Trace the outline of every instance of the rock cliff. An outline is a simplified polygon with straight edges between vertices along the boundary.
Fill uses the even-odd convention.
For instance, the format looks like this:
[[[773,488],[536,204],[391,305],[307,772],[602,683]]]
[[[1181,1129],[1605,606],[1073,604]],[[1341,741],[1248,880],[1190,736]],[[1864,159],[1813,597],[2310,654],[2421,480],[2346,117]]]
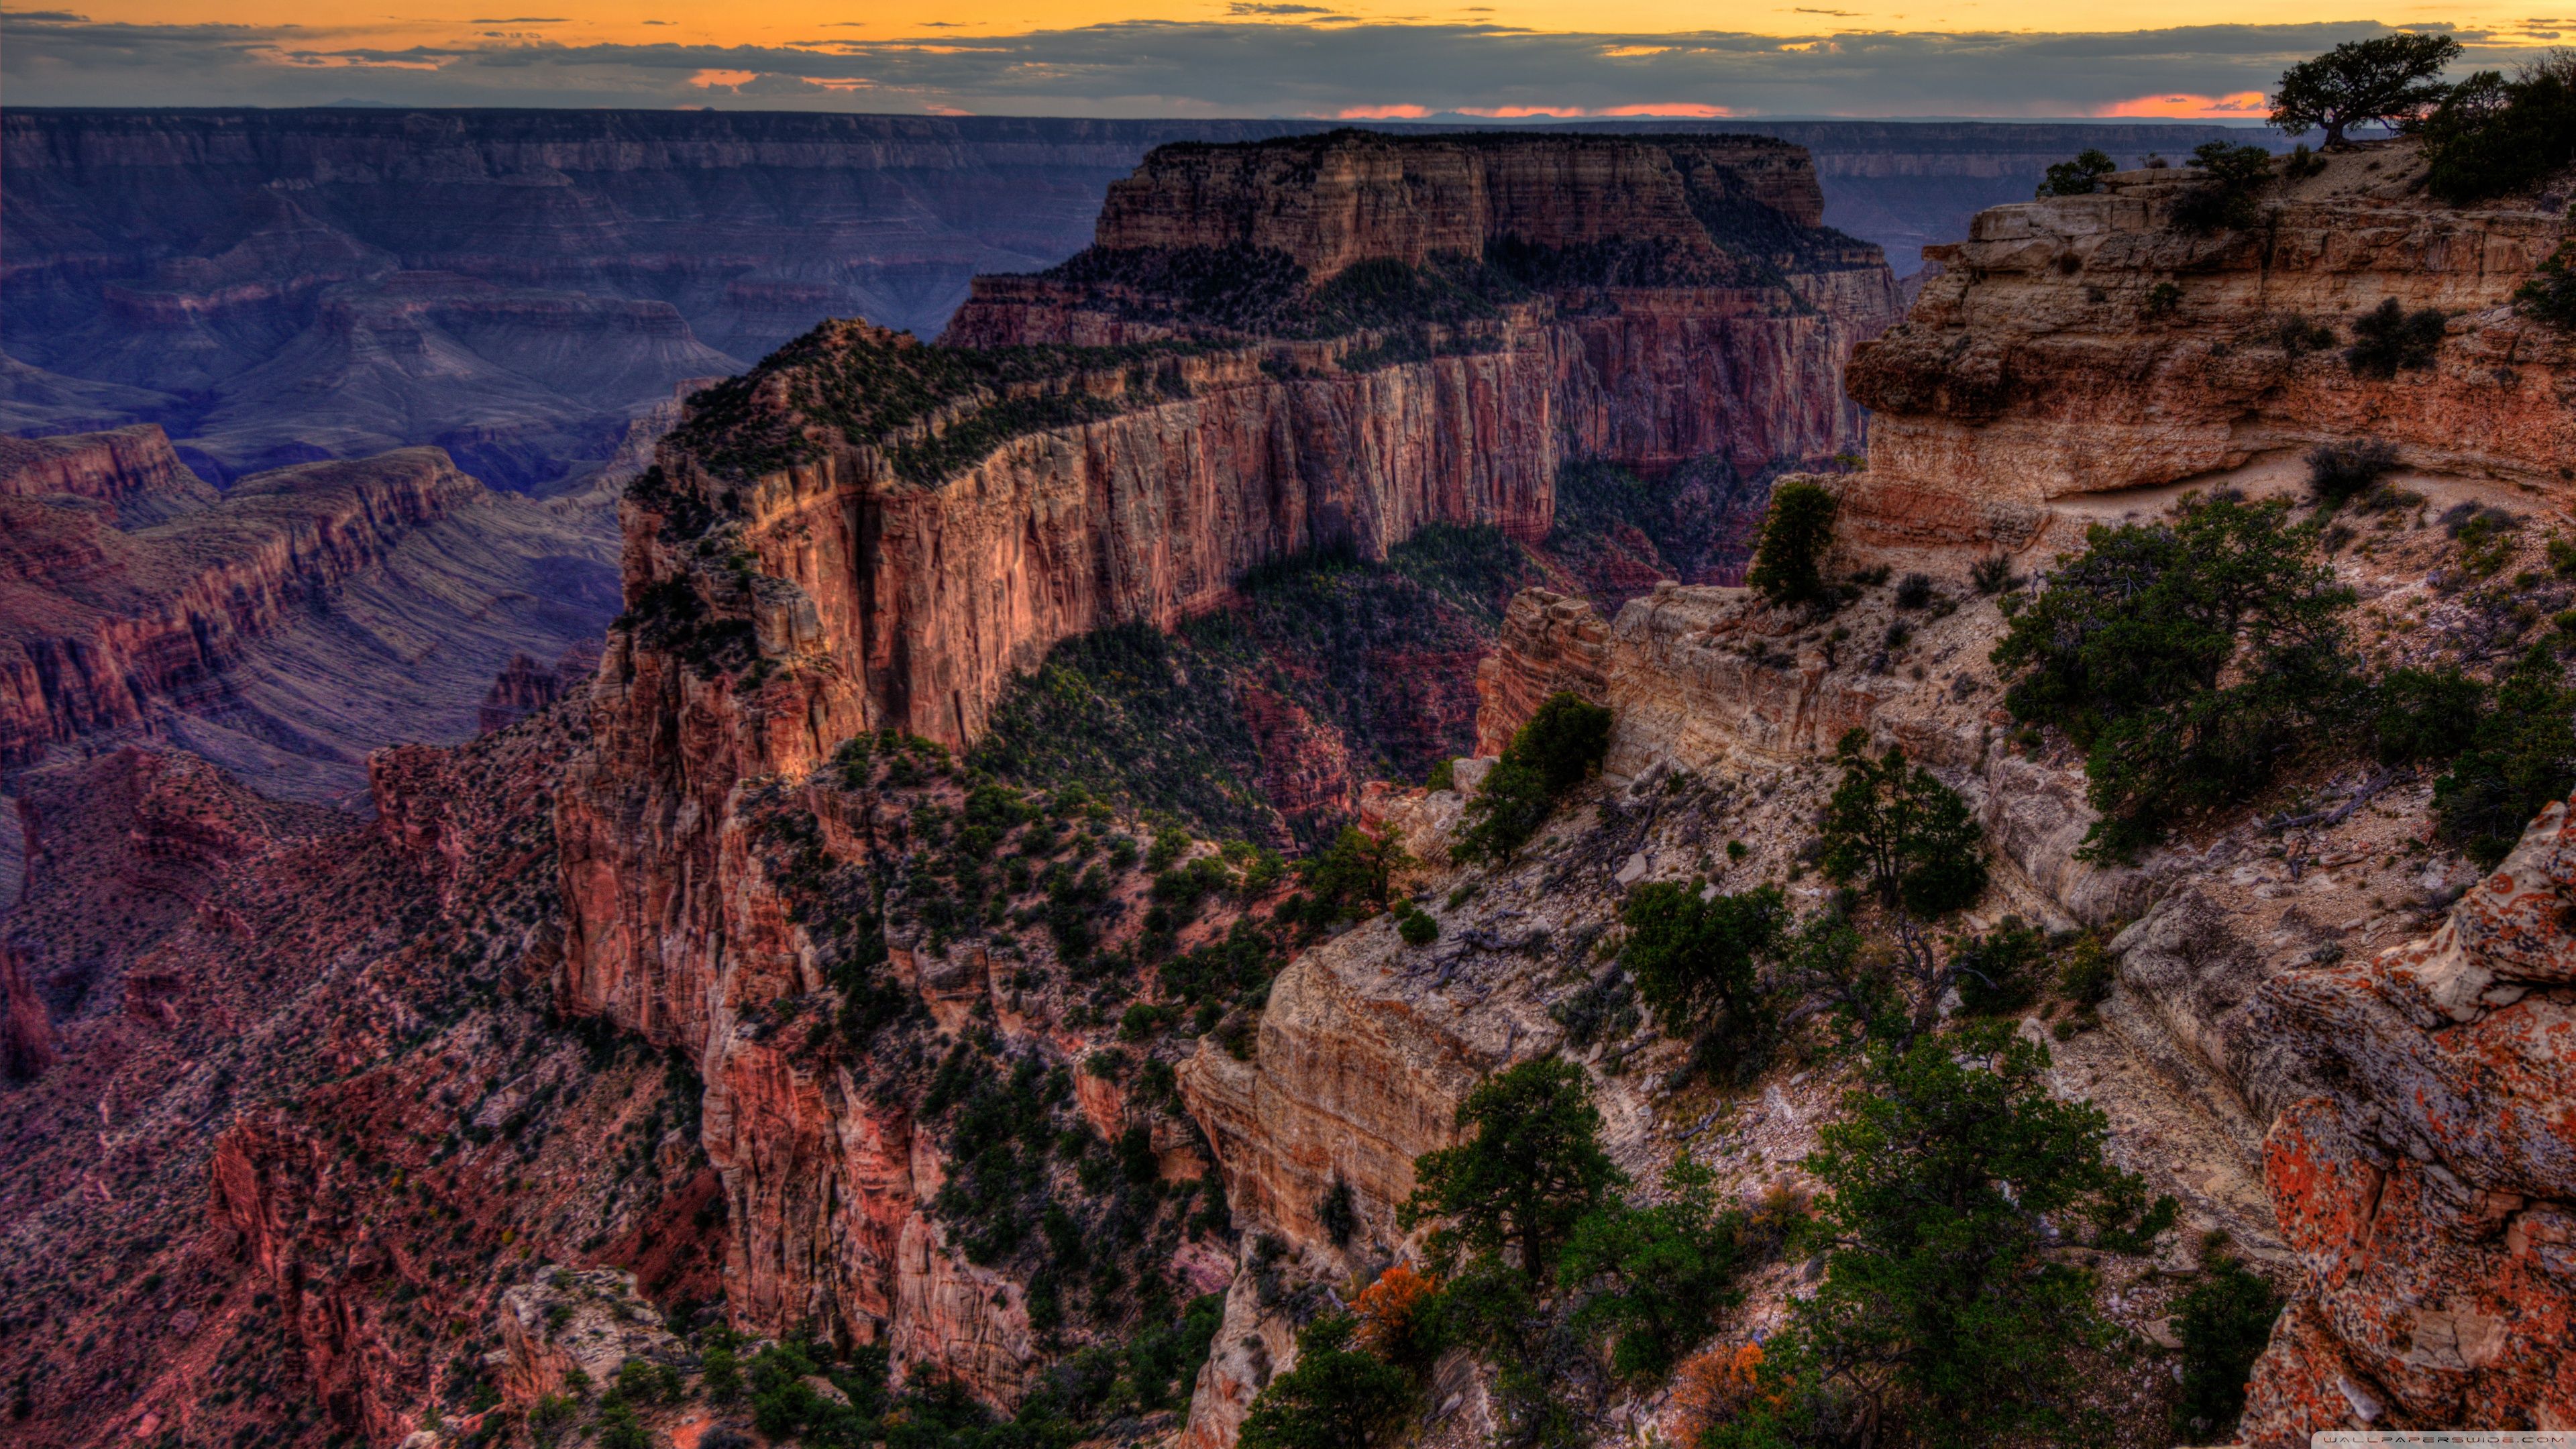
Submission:
[[[866,1067],[820,1063],[763,1024],[837,979],[800,887],[763,843],[773,810],[810,811],[827,856],[899,880],[922,847],[887,807],[825,787],[843,742],[884,730],[960,747],[979,737],[1001,688],[1064,637],[1131,619],[1167,626],[1216,604],[1251,565],[1326,545],[1377,557],[1428,522],[1485,523],[1530,540],[1547,532],[1558,460],[1587,445],[1649,465],[1671,450],[1737,445],[1768,460],[1843,447],[1852,419],[1831,397],[1842,349],[1883,318],[1892,292],[1874,251],[1812,228],[1814,184],[1787,147],[1712,146],[1690,154],[1751,156],[1733,212],[1853,278],[1805,297],[1768,252],[1710,228],[1688,205],[1736,185],[1707,164],[1693,193],[1673,149],[1627,142],[1396,147],[1405,163],[1520,154],[1543,175],[1604,181],[1559,160],[1574,153],[1635,171],[1663,227],[1692,244],[1688,285],[1629,287],[1612,309],[1636,325],[1596,336],[1528,288],[1445,310],[1248,333],[1199,323],[1097,345],[1029,340],[1061,325],[1066,292],[1004,287],[960,333],[988,346],[924,345],[852,322],[824,329],[703,399],[628,496],[626,597],[590,701],[598,741],[560,797],[568,937],[556,988],[565,1005],[686,1050],[708,1083],[706,1144],[730,1200],[729,1312],[747,1328],[821,1324],[841,1342],[887,1342],[899,1368],[929,1362],[990,1403],[1015,1401],[1037,1365],[1030,1281],[977,1265],[940,1190],[947,1173],[918,1079],[886,1079],[900,1055],[879,1047]],[[991,1011],[1004,1055],[1070,1062],[1093,1037],[1060,1008],[1008,1003],[980,949],[892,934],[892,966],[946,1034]],[[1737,387],[1672,403],[1664,378],[1700,328],[1746,339],[1716,357],[1757,363]],[[1338,246],[1429,279],[1386,235],[1361,234]],[[1324,288],[1293,265],[1278,317],[1303,317]],[[1164,195],[1188,153],[1139,173],[1143,192]],[[1530,201],[1542,211],[1586,204],[1563,188]]]
[[[156,427],[8,443],[0,481],[0,766],[21,766],[55,749],[140,737],[174,739],[278,792],[308,799],[345,799],[361,792],[365,750],[403,738],[458,738],[475,728],[476,698],[513,650],[534,647],[551,659],[586,638],[609,613],[600,499],[541,504],[486,489],[434,449],[409,450],[362,461],[305,465],[243,480],[219,495],[186,470]]]
[[[2058,1032],[2058,1083],[2108,1111],[2119,1155],[2267,1265],[2292,1299],[2257,1370],[2243,1440],[2284,1449],[2332,1428],[2566,1425],[2567,1046],[2564,809],[2552,806],[2502,867],[2485,875],[2433,842],[2430,778],[2347,768],[2313,787],[2350,805],[2300,816],[2225,811],[2131,869],[2076,859],[2091,814],[2077,757],[2006,736],[1986,656],[2004,621],[1967,586],[1974,557],[2040,565],[2088,523],[2151,515],[2189,484],[2302,491],[2297,454],[2314,443],[2372,436],[2398,445],[2401,486],[2425,512],[2334,558],[2387,665],[2482,659],[2460,547],[2427,521],[2445,510],[2556,518],[2576,444],[2554,399],[2567,344],[2512,310],[2511,292],[2562,237],[2554,197],[2457,212],[2421,200],[2411,149],[2388,145],[2330,158],[2323,174],[2276,187],[2259,230],[2197,236],[2175,225],[2173,203],[2197,183],[2175,172],[2117,175],[2108,192],[1987,212],[1901,328],[1862,350],[1852,386],[1876,411],[1869,469],[1842,481],[1840,569],[1922,569],[1934,584],[1930,612],[1912,612],[1871,586],[1827,628],[1730,590],[1661,588],[1605,621],[1586,604],[1535,591],[1516,601],[1480,681],[1479,740],[1499,744],[1549,690],[1571,687],[1618,712],[1608,770],[1638,780],[1675,768],[1741,781],[1812,758],[1854,726],[1906,748],[1969,799],[2007,871],[1999,893],[2040,919],[2111,926],[2119,979],[2096,1031]],[[2348,354],[2351,320],[2387,299],[2446,317],[2439,345],[2383,377]],[[2535,529],[2484,572],[2547,592]]]
[[[2263,197],[2258,227],[2195,232],[2177,223],[2175,205],[2199,186],[2184,168],[2116,173],[2102,192],[1997,208],[1979,215],[1967,241],[1926,253],[1941,264],[1905,324],[1860,350],[1850,373],[1852,395],[1873,411],[1870,483],[1887,497],[1869,510],[1883,528],[1947,538],[1994,535],[2021,544],[2051,499],[2165,484],[2332,440],[2379,436],[2423,469],[2552,487],[2576,437],[2559,395],[2570,357],[2564,338],[2513,313],[2510,293],[2562,240],[2561,205],[2544,197],[2463,210],[2427,203],[2412,148],[2392,146],[2335,154],[2316,175],[2278,183]],[[2352,322],[2384,302],[2442,314],[2445,337],[2429,359],[2373,377],[2347,360]]]

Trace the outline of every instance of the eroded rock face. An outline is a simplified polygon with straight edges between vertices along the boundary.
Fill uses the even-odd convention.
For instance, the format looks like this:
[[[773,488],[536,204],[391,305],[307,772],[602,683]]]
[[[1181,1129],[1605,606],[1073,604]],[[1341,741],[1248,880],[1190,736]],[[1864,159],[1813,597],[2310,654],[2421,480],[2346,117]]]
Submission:
[[[0,496],[30,498],[61,495],[109,504],[119,525],[129,527],[204,508],[215,501],[218,493],[183,465],[159,424],[142,424],[109,431],[32,439],[0,438]]]
[[[1707,245],[1705,228],[1692,210],[1746,203],[1808,228],[1822,226],[1823,197],[1804,148],[1750,136],[1661,138],[1650,144],[1609,136],[1411,138],[1347,131],[1247,145],[1173,145],[1152,152],[1135,175],[1109,186],[1094,240],[1103,249],[1246,247],[1283,252],[1321,281],[1357,262],[1385,258],[1420,264],[1438,255],[1481,256],[1490,240],[1509,236],[1530,245],[1563,248],[1604,241]]]
[[[963,402],[879,441],[857,441],[799,403],[834,354],[910,346],[854,323],[816,335],[821,361],[787,359],[752,381],[733,438],[775,417],[802,443],[794,458],[763,472],[674,440],[625,507],[625,587],[640,616],[614,634],[592,690],[596,750],[575,768],[558,805],[568,916],[559,1000],[690,1053],[707,1081],[705,1140],[732,1207],[727,1303],[737,1322],[770,1333],[814,1325],[848,1342],[889,1341],[898,1365],[938,1365],[991,1404],[1016,1401],[1037,1359],[1020,1288],[965,1264],[923,1208],[940,1183],[938,1153],[903,1108],[789,1057],[762,1013],[824,987],[814,947],[752,849],[743,803],[756,784],[805,781],[851,736],[891,728],[961,747],[975,740],[1000,689],[1063,638],[1120,621],[1170,624],[1216,604],[1247,567],[1323,544],[1376,556],[1429,522],[1479,523],[1534,540],[1551,525],[1554,473],[1567,448],[1600,445],[1639,462],[1733,446],[1769,457],[1831,450],[1853,434],[1832,382],[1844,348],[1886,310],[1885,266],[1859,247],[1841,280],[1807,277],[1818,303],[1783,285],[1630,290],[1582,316],[1559,317],[1552,302],[1517,304],[1412,356],[1373,334],[1251,345],[1193,345],[1140,370],[1107,368],[1060,381],[1084,395],[1091,420],[1007,437],[927,480],[905,454],[991,401]],[[1692,193],[1672,152],[1625,142],[1580,148],[1615,163],[1584,185],[1618,190],[1625,165],[1713,261],[1727,264],[1689,203],[1735,206],[1794,232],[1813,223],[1813,182],[1794,149],[1755,146],[1738,177],[1701,167]],[[1354,1184],[1383,1216],[1474,1069],[1423,1063],[1443,1083],[1353,1082],[1385,1113],[1382,1181]],[[993,964],[897,948],[895,969],[945,1031],[989,1010],[1007,1037],[1021,1031]],[[1318,811],[1344,805],[1330,778],[1286,760],[1306,728],[1282,700],[1247,704],[1292,802]],[[1048,295],[1002,288],[964,337],[1024,341],[1047,326]],[[1303,1222],[1322,1190],[1286,1166],[1241,1180],[1284,1220]],[[1664,369],[1678,360],[1744,370],[1717,412],[1675,391]],[[820,793],[811,802],[836,848],[876,839],[884,823]],[[1195,1145],[1158,1136],[1151,1146],[1174,1176],[1197,1171]],[[1398,242],[1364,230],[1344,248],[1402,257]],[[1158,196],[1168,178],[1149,167],[1139,186]],[[1283,1163],[1308,1150],[1276,1138]]]
[[[2513,313],[2510,293],[2562,240],[2557,210],[2514,200],[2471,211],[2435,205],[2415,190],[2422,168],[2409,142],[2333,155],[2324,172],[2266,194],[2262,227],[2197,235],[2173,224],[2175,202],[2194,186],[2186,169],[2118,173],[2104,192],[1995,208],[1979,215],[1967,242],[1926,250],[1940,265],[1905,324],[1859,351],[1849,374],[1853,396],[1872,410],[1871,483],[1889,496],[1867,509],[1876,531],[1897,537],[2021,539],[2045,500],[2166,482],[2236,465],[2266,452],[2367,435],[2387,439],[2415,466],[2555,484],[2576,435],[2558,395],[2570,360],[2564,338]],[[2392,380],[2358,375],[2344,356],[2354,318],[2386,300],[2447,315],[2447,336],[2430,366],[2401,368]]]
[[[0,765],[26,765],[54,747],[100,736],[171,736],[278,795],[345,801],[362,791],[364,752],[397,739],[460,737],[473,729],[476,697],[514,650],[533,648],[552,658],[612,613],[601,524],[605,502],[557,507],[489,491],[437,449],[411,449],[363,460],[303,465],[242,479],[219,497],[180,466],[156,427],[13,444],[0,452],[0,715]],[[341,688],[317,696],[314,679],[339,679]]]
[[[581,1269],[551,1263],[537,1265],[532,1280],[501,1291],[496,1319],[505,1360],[499,1380],[504,1404],[521,1411],[547,1395],[567,1392],[567,1376],[577,1370],[594,1390],[612,1384],[629,1358],[675,1368],[692,1363],[692,1354],[665,1326],[660,1312],[638,1291],[635,1274],[607,1268]]]
[[[2276,1035],[2302,1064],[2307,1095],[2285,1105],[2267,1140],[2266,1182],[2300,1269],[2299,1293],[2256,1371],[2243,1437],[2264,1447],[2303,1444],[2312,1431],[2343,1427],[2576,1426],[2576,1119],[2576,1015],[2568,1001],[2576,979],[2576,834],[2567,805],[2553,805],[2432,937],[2360,963],[2283,975],[2265,986],[2255,1006],[2255,1029]]]

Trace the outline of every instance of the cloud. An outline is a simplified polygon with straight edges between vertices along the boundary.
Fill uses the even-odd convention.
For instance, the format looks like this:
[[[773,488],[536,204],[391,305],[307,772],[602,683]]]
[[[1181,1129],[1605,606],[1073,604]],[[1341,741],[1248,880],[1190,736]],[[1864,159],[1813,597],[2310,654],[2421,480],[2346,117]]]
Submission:
[[[1772,36],[1723,31],[1540,33],[1479,19],[1399,24],[1377,20],[1286,26],[1253,20],[1125,21],[1017,34],[834,40],[803,45],[569,44],[526,36],[416,45],[411,35],[219,24],[105,25],[46,11],[12,15],[0,76],[12,105],[303,105],[358,95],[396,105],[681,106],[1078,116],[1269,116],[1384,118],[1448,115],[1658,115],[2067,116],[2149,114],[2178,96],[2204,114],[2245,115],[2240,98],[2271,89],[2284,65],[2384,28],[2373,23],[2197,26],[2136,33],[1874,32]],[[2472,39],[2471,66],[2501,66],[2538,52],[2528,41]]]
[[[482,25],[524,24],[549,24],[570,23],[566,17],[487,17],[475,18],[467,23]]]
[[[2135,97],[2115,102],[2097,109],[2093,114],[2104,117],[2180,119],[2260,119],[2268,116],[2271,106],[2264,91],[2246,91],[2225,96],[2214,96],[2184,93]]]
[[[1235,0],[1228,7],[1229,13],[1237,16],[1256,15],[1268,16],[1327,15],[1335,13],[1326,6],[1293,3],[1259,3],[1255,0]]]

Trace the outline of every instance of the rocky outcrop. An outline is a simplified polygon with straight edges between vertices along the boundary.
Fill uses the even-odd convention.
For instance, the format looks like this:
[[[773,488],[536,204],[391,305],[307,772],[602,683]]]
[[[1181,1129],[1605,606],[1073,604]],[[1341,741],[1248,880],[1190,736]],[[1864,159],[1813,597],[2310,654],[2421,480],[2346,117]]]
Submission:
[[[1566,691],[1595,702],[1607,696],[1608,632],[1589,603],[1535,587],[1516,594],[1507,608],[1495,650],[1476,666],[1478,703],[1475,755],[1499,755],[1512,736],[1552,694]]]
[[[1135,343],[1206,328],[1203,299],[1181,308],[1154,290],[1166,257],[1233,256],[1219,271],[1289,267],[1301,285],[1321,286],[1360,261],[1426,266],[1494,259],[1547,301],[1534,315],[1553,335],[1550,389],[1573,456],[1609,457],[1653,475],[1710,455],[1752,473],[1781,458],[1822,457],[1858,446],[1862,416],[1840,396],[1839,373],[1854,344],[1895,321],[1901,301],[1878,249],[1821,226],[1821,197],[1808,156],[1796,147],[1752,137],[1397,137],[1342,131],[1246,146],[1167,146],[1111,191],[1091,249],[1041,277],[982,277],[945,336],[964,345]]]
[[[2279,1040],[2309,1094],[2285,1104],[2266,1142],[2266,1181],[2299,1270],[2297,1292],[2256,1372],[2242,1437],[2249,1445],[2285,1449],[2329,1428],[2576,1427],[2576,1024],[2568,989],[2576,984],[2576,833],[2568,806],[2553,805],[2432,936],[2359,963],[2285,974],[2266,984],[2254,1008],[2254,1029]]]
[[[1582,319],[1523,298],[1410,339],[1387,327],[1301,338],[1184,337],[1118,353],[1037,352],[1045,373],[1016,373],[854,323],[824,328],[745,381],[710,394],[628,496],[624,569],[630,614],[613,633],[590,699],[597,743],[559,799],[568,926],[557,999],[691,1054],[707,1082],[705,1142],[732,1209],[727,1305],[737,1323],[771,1333],[808,1325],[846,1342],[887,1341],[899,1369],[929,1364],[995,1405],[1015,1401],[1039,1363],[1022,1286],[969,1264],[927,1210],[945,1169],[900,1096],[790,1054],[765,1017],[826,984],[810,924],[763,861],[745,802],[788,782],[842,858],[886,846],[896,825],[810,782],[845,739],[888,728],[962,748],[978,737],[1000,688],[1067,636],[1134,619],[1166,626],[1217,604],[1250,566],[1324,545],[1378,556],[1428,522],[1481,523],[1533,540],[1550,527],[1555,468],[1570,446],[1710,449],[1711,407],[1670,403],[1655,368]],[[1868,322],[1816,307],[1776,280],[1732,288],[1638,288],[1616,306],[1672,313],[1653,357],[1690,347],[1752,363],[1740,395],[1759,412],[1776,386],[1784,425],[1751,424],[1740,443],[1769,455],[1837,446],[1844,416],[1830,386],[1842,343]],[[945,1032],[991,1011],[1004,1041],[1036,1036],[980,951],[897,944],[893,969]],[[1381,1173],[1363,1185],[1379,1216],[1473,1068],[1425,1060],[1438,1082],[1353,1084],[1388,1115]],[[1579,147],[1651,176],[1714,266],[1769,266],[1767,257],[1721,248],[1690,210],[1672,152],[1621,141]],[[1811,240],[1812,188],[1788,151],[1758,146],[1753,193],[1796,193],[1795,217],[1736,198],[1777,232]],[[1322,1190],[1285,1167],[1229,1176],[1238,1197],[1302,1223]],[[1291,707],[1257,693],[1245,704],[1272,760],[1303,731]],[[898,417],[882,411],[912,377],[929,401]],[[1157,1137],[1146,1146],[1184,1172],[1196,1149]],[[1332,784],[1289,772],[1324,809]],[[1033,314],[1055,303],[1027,293],[1008,304]],[[1285,1111],[1256,1090],[1245,1113]],[[1873,254],[1849,269],[1886,281]]]
[[[2443,207],[2420,195],[2421,164],[2409,142],[2334,154],[2321,173],[2266,189],[2258,227],[2197,233],[2176,223],[2175,205],[2200,185],[2185,168],[2118,173],[2100,193],[1995,208],[1978,216],[1966,243],[1926,250],[1940,265],[1905,324],[1860,350],[1850,373],[1851,394],[1874,414],[1865,522],[1891,540],[1992,539],[2022,545],[2050,499],[2169,483],[2332,440],[2374,435],[2395,444],[2411,466],[2553,486],[2576,443],[2576,427],[2556,399],[2571,360],[2565,338],[2514,313],[2510,294],[2564,238],[2557,205],[2510,200],[2472,211]],[[2447,334],[2431,361],[2384,378],[2358,373],[2346,355],[2354,319],[2387,301],[2444,314]]]
[[[488,733],[514,724],[556,703],[570,690],[586,685],[602,654],[596,642],[583,640],[570,648],[552,665],[543,665],[526,653],[514,654],[487,690],[478,712],[477,733]]]
[[[359,462],[310,464],[243,480],[217,498],[176,464],[155,430],[16,445],[35,482],[0,497],[0,764],[24,765],[52,748],[105,738],[171,737],[282,795],[341,800],[358,792],[365,750],[403,738],[457,738],[473,730],[477,701],[503,660],[532,645],[551,658],[586,637],[610,612],[596,502],[589,514],[490,492],[435,449],[413,449]],[[56,482],[110,491],[114,501],[50,486]]]
[[[537,1264],[532,1279],[501,1291],[496,1319],[505,1360],[499,1380],[503,1404],[522,1411],[548,1395],[572,1392],[566,1380],[577,1372],[581,1382],[595,1389],[612,1385],[630,1358],[661,1367],[693,1366],[694,1355],[667,1328],[658,1309],[639,1292],[635,1274],[614,1269],[574,1269],[564,1264]]]
[[[1624,137],[1476,135],[1405,137],[1347,130],[1240,145],[1170,145],[1154,151],[1135,174],[1108,187],[1093,241],[1102,251],[1237,247],[1283,253],[1320,283],[1362,260],[1394,259],[1417,265],[1443,255],[1480,258],[1496,239],[1561,249],[1601,243],[1671,245],[1712,264],[1721,260],[1698,213],[1744,205],[1800,228],[1821,228],[1823,201],[1810,160],[1802,148],[1750,136],[1660,137],[1643,144]]]
[[[29,498],[56,496],[85,499],[108,505],[117,526],[128,529],[212,505],[218,493],[186,468],[157,424],[142,424],[110,431],[37,439],[0,438],[0,497]]]

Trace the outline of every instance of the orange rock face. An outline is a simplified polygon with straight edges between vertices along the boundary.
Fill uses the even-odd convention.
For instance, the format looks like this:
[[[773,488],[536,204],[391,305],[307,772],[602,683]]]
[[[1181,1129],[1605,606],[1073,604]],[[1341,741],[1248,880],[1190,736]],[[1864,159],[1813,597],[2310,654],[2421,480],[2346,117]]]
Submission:
[[[1007,436],[927,480],[901,456],[995,400],[956,403],[880,440],[854,440],[820,404],[839,358],[885,357],[894,340],[861,324],[833,324],[809,355],[754,376],[747,407],[802,445],[777,465],[750,469],[694,452],[685,429],[625,504],[624,582],[630,609],[591,686],[594,748],[572,768],[556,807],[567,915],[557,1000],[688,1053],[706,1082],[704,1143],[728,1202],[727,1308],[741,1327],[890,1344],[898,1373],[927,1364],[996,1406],[1016,1402],[1039,1363],[1024,1286],[970,1264],[927,1209],[947,1170],[911,1104],[800,1044],[807,1028],[772,1021],[827,985],[818,944],[759,850],[750,800],[793,798],[838,860],[900,847],[871,803],[805,784],[853,735],[892,728],[959,748],[976,740],[1001,689],[1064,638],[1127,620],[1168,626],[1218,603],[1248,567],[1325,544],[1377,557],[1430,522],[1489,524],[1528,540],[1550,528],[1558,463],[1588,449],[1650,467],[1715,451],[1759,463],[1846,447],[1859,422],[1835,385],[1848,346],[1892,314],[1894,292],[1873,248],[1780,282],[1772,271],[1739,285],[1616,289],[1518,302],[1409,354],[1370,332],[1321,340],[1196,342],[1141,372],[1112,367],[1047,383],[1081,393],[1088,420]],[[1463,226],[1488,237],[1549,214],[1549,245],[1653,223],[1729,268],[1754,258],[1720,250],[1694,204],[1802,235],[1813,222],[1813,179],[1792,147],[1680,152],[1623,142],[1454,148],[1439,165],[1481,165],[1466,212],[1344,232],[1335,257],[1407,257]],[[1072,1052],[1020,1014],[1000,961],[897,941],[891,969],[945,1033],[988,1016],[1014,1051]],[[1025,278],[985,289],[950,340],[1114,342],[1117,320]],[[1437,1093],[1389,1080],[1365,1085],[1390,1127],[1383,1180],[1356,1185],[1381,1214],[1473,1072],[1444,1058]],[[1316,811],[1342,806],[1340,770],[1294,759],[1315,723],[1287,700],[1256,691],[1245,705],[1284,795]],[[1158,1128],[1147,1146],[1174,1179],[1202,1171],[1197,1146]],[[1141,172],[1130,199],[1149,210],[1188,188],[1159,160]],[[1315,1196],[1285,1168],[1265,1220],[1303,1221]],[[1342,202],[1288,188],[1278,204],[1330,211]],[[1229,1172],[1238,1210],[1260,1190]],[[1229,1129],[1211,1104],[1196,1114],[1215,1136]],[[1132,226],[1114,205],[1104,240]]]
[[[2267,986],[2256,1004],[2256,1028],[2284,1043],[2321,1090],[2284,1110],[2267,1140],[2266,1182],[2300,1269],[2300,1293],[2256,1373],[2243,1438],[2261,1447],[2303,1445],[2312,1431],[2345,1427],[2576,1426],[2576,1131],[2576,1017],[2566,993],[2576,982],[2576,835],[2566,806],[2553,806],[2432,938],[2356,965],[2287,974]]]

